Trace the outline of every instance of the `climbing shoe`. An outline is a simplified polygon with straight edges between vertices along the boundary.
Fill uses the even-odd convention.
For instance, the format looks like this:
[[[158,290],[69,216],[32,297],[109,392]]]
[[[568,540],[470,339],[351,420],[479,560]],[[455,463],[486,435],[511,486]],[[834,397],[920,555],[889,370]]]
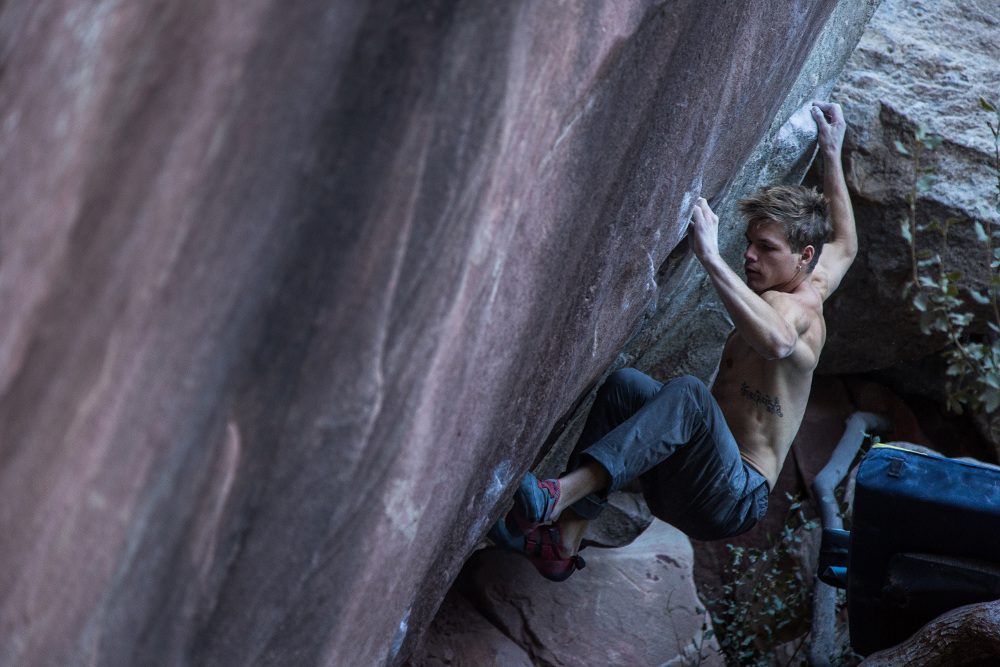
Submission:
[[[515,526],[522,534],[526,534],[540,525],[551,522],[553,511],[560,497],[560,485],[558,480],[554,479],[539,480],[529,471],[522,479],[515,493],[515,500],[512,513]]]
[[[515,535],[508,529],[504,520],[500,519],[492,527],[488,536],[498,547],[519,553],[528,558],[542,576],[552,581],[559,582],[564,581],[577,570],[585,567],[585,560],[580,556],[561,557],[559,553],[561,542],[560,530],[557,526],[538,526],[523,535]]]

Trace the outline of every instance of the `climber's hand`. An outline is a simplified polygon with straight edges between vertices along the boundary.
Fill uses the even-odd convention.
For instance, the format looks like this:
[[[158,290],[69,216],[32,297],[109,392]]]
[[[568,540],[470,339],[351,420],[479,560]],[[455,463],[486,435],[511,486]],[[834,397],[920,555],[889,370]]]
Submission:
[[[827,154],[839,157],[843,144],[846,127],[846,122],[840,105],[835,103],[813,102],[812,115],[817,126],[818,142],[821,150]]]
[[[718,240],[718,229],[719,221],[718,217],[711,209],[706,199],[700,197],[696,202],[692,214],[692,220],[689,234],[694,252],[698,258],[703,263],[707,260],[717,259],[719,255]]]

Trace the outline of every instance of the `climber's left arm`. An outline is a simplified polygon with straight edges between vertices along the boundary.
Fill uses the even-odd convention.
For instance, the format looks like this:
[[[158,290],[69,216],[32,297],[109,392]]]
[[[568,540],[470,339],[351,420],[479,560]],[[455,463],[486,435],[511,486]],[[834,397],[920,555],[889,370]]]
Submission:
[[[815,102],[812,108],[813,117],[817,127],[819,149],[824,169],[824,195],[827,199],[828,215],[833,229],[831,239],[824,245],[817,264],[812,273],[811,281],[825,300],[836,290],[857,255],[858,243],[855,220],[842,164],[842,147],[847,127],[840,104]]]

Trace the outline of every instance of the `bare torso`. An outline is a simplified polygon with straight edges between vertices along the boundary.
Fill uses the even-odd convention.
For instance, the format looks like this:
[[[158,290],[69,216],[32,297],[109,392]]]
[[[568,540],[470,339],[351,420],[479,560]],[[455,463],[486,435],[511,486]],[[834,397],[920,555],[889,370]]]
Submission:
[[[826,337],[826,328],[822,310],[822,297],[810,281],[806,281],[791,294],[807,313],[809,324],[800,335],[792,354],[784,359],[768,360],[758,354],[736,330],[730,336],[724,348],[717,376],[712,391],[739,446],[743,459],[767,478],[772,489],[803,418],[811,387],[812,376]]]

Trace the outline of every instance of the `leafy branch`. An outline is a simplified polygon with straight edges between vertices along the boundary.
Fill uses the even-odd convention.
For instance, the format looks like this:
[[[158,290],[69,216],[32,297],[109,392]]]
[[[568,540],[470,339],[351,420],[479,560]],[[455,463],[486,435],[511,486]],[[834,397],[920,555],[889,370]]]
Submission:
[[[1000,406],[1000,311],[997,304],[1000,287],[1000,247],[994,247],[994,237],[1000,238],[1000,228],[994,229],[993,223],[971,222],[977,241],[983,244],[985,251],[984,263],[989,275],[985,293],[972,288],[965,289],[972,302],[991,306],[994,321],[986,322],[985,334],[976,334],[969,330],[977,317],[960,295],[959,284],[963,273],[947,269],[943,258],[948,248],[949,229],[966,221],[954,218],[923,223],[917,221],[917,203],[921,194],[934,185],[936,178],[932,168],[924,164],[924,156],[940,145],[943,138],[918,125],[909,146],[896,140],[896,151],[912,160],[913,171],[906,218],[901,224],[901,234],[910,247],[911,277],[903,292],[920,314],[920,330],[927,336],[937,332],[945,336],[948,343],[942,354],[946,362],[948,408],[960,413],[964,407],[993,414]],[[995,115],[996,123],[987,122],[994,139],[993,169],[996,176],[996,194],[994,205],[1000,213],[1000,112],[993,103],[981,98],[979,106]],[[940,237],[940,247],[936,252],[928,248],[918,249],[918,238],[928,232],[936,232]]]
[[[780,533],[770,539],[771,545],[765,549],[726,544],[731,561],[723,569],[724,581],[718,596],[706,598],[706,605],[710,610],[721,652],[728,664],[746,666],[792,665],[805,660],[800,655],[806,637],[799,634],[794,652],[785,662],[779,661],[774,652],[774,646],[782,636],[802,625],[802,614],[810,608],[812,575],[795,568],[793,552],[802,550],[803,535],[817,527],[817,522],[806,517],[800,500],[789,497],[792,502]]]

